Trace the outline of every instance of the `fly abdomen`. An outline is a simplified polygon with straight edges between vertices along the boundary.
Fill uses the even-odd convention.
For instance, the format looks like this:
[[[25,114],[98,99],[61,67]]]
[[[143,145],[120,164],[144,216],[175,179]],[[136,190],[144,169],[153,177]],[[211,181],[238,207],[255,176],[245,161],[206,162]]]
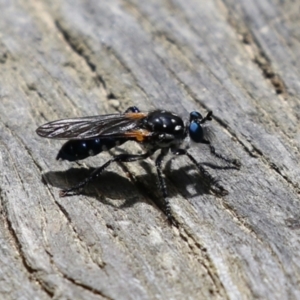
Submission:
[[[58,154],[56,158],[57,160],[59,159],[71,161],[81,160],[87,158],[87,157],[96,155],[103,151],[106,151],[120,144],[120,140],[109,138],[101,139],[97,138],[96,139],[82,140],[70,140],[63,145]]]

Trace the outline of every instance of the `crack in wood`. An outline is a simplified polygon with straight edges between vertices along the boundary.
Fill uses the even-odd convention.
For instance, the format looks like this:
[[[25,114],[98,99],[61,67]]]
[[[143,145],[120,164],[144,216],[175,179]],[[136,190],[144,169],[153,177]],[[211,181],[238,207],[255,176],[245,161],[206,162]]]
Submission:
[[[237,34],[242,36],[241,40],[244,45],[250,46],[253,53],[254,53],[254,57],[249,57],[258,67],[262,72],[263,76],[269,81],[275,90],[276,94],[281,95],[285,98],[287,97],[287,89],[285,84],[282,78],[275,71],[269,58],[267,54],[263,49],[259,42],[252,33],[250,29],[242,22],[244,21],[239,21],[234,18],[232,14],[227,13],[228,17],[228,22],[229,24]],[[225,2],[221,0],[223,5],[227,9]]]
[[[75,53],[83,59],[93,75],[95,75],[96,81],[97,82],[101,85],[102,85],[106,93],[108,100],[109,98],[108,94],[109,95],[113,93],[108,91],[107,85],[103,77],[99,74],[98,74],[96,65],[92,60],[90,56],[86,53],[86,49],[84,49],[84,46],[79,44],[76,39],[72,37],[68,30],[63,27],[61,23],[57,20],[56,19],[55,24],[57,29],[62,35],[64,39],[64,40],[74,52]]]
[[[215,288],[214,292],[218,294],[223,298],[221,299],[229,299],[229,294],[228,296],[227,291],[222,282],[217,272],[217,269],[214,264],[211,258],[210,258],[206,248],[201,245],[200,242],[195,240],[195,238],[192,233],[189,233],[189,230],[182,226],[180,226],[179,231],[179,235],[191,250],[195,257],[200,257],[200,262],[198,258],[197,261],[205,268],[215,287]],[[193,241],[193,248],[190,242],[191,241]],[[199,249],[196,252],[195,249]],[[226,298],[223,297],[225,296]]]
[[[3,192],[0,187],[0,200],[3,212],[3,217],[5,224],[6,222],[6,227],[12,238],[13,243],[16,250],[24,268],[27,272],[29,274],[28,277],[29,281],[35,282],[40,286],[42,290],[52,298],[54,294],[43,281],[39,278],[38,273],[39,275],[39,271],[35,269],[27,262],[26,257],[22,250],[22,246],[14,229],[10,219],[9,216],[8,209],[5,203],[6,202],[4,199]]]
[[[7,208],[4,204],[4,199],[2,194],[2,190],[0,188],[0,200],[3,208],[4,214],[8,229],[13,238],[15,246],[20,256],[24,266],[29,273],[34,275],[33,277],[39,284],[42,288],[49,296],[53,297],[55,293],[53,291],[39,276],[39,271],[35,269],[29,265],[23,252],[21,243],[19,241],[12,224],[8,216],[8,212]],[[84,242],[80,238],[75,228],[71,226],[72,222],[71,218],[66,210],[55,200],[54,196],[49,188],[47,188],[53,200],[62,212],[64,216],[65,216],[79,241]],[[104,295],[102,292],[96,291],[86,285],[77,282],[65,274],[60,273],[64,275],[63,277],[75,284],[90,291],[107,299],[112,299],[109,297]],[[31,152],[18,136],[15,135],[8,127],[4,125],[12,134],[15,138],[22,145],[29,155],[39,171],[42,172],[42,167],[36,162],[31,153]],[[85,248],[90,255],[90,251],[89,251],[87,246],[85,244]],[[49,250],[45,249],[45,251],[49,256],[50,254]],[[18,176],[23,186],[24,186],[22,179]],[[17,169],[16,171],[17,175],[18,175]],[[90,256],[90,258],[93,262],[93,260]]]
[[[85,290],[90,292],[95,295],[97,295],[109,300],[113,300],[114,299],[110,297],[99,290],[97,290],[93,288],[86,284],[82,283],[75,279],[69,276],[59,269],[53,259],[53,254],[47,251],[45,252],[48,254],[51,264],[58,275],[62,278],[63,278],[72,284],[84,289]]]
[[[127,65],[121,57],[112,47],[105,45],[104,46],[107,52],[113,56],[119,63],[124,70],[130,75],[134,83],[141,92],[144,95],[145,99],[149,100],[147,93],[144,89],[139,83],[138,80],[134,74],[133,74],[131,69]]]
[[[96,65],[91,57],[88,53],[88,49],[89,51],[88,45],[79,44],[76,38],[71,35],[68,30],[64,28],[62,24],[57,20],[55,23],[58,30],[62,35],[65,41],[75,53],[81,57],[86,63],[91,71],[95,76],[97,80],[103,87],[105,91],[107,100],[111,100],[114,99],[118,99],[114,92],[111,91],[103,75],[99,74],[97,70]],[[137,78],[133,74],[131,70],[113,48],[105,44],[101,45],[105,48],[106,52],[115,58],[126,73],[130,74],[133,81],[138,88],[145,97],[148,98],[146,91],[142,87],[138,82]]]
[[[233,208],[229,203],[225,201],[221,201],[221,203],[226,211],[227,211],[229,215],[231,215],[233,221],[234,221],[238,224],[240,229],[244,231],[245,233],[249,234],[262,245],[265,247],[263,248],[269,251],[273,258],[275,258],[278,264],[281,268],[283,270],[285,269],[284,268],[278,256],[269,244],[265,243],[263,239],[257,235],[255,231],[250,224],[245,222],[243,218],[239,216]]]
[[[70,215],[66,209],[56,200],[54,195],[47,185],[48,183],[48,182],[45,178],[47,189],[48,191],[51,196],[53,202],[54,202],[65,217],[68,222],[69,226],[74,234],[78,241],[80,241],[80,247],[85,250],[91,260],[92,261],[101,268],[103,268],[105,264],[101,265],[100,265],[94,261],[92,257],[90,248],[84,241],[80,236],[78,232],[74,226],[73,225],[72,219]]]

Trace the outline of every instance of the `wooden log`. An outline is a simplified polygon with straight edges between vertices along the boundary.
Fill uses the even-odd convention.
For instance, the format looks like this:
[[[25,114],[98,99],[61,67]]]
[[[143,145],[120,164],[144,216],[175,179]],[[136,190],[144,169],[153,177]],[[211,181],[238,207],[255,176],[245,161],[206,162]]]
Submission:
[[[300,249],[299,235],[300,223],[299,183],[300,175],[299,94],[299,2],[230,0],[216,1],[177,0],[123,1],[69,0],[39,1],[11,0],[1,2],[0,34],[0,211],[0,296],[6,299],[299,299]],[[161,195],[157,185],[154,157],[139,163],[114,164],[78,196],[59,198],[59,190],[77,183],[114,153],[122,152],[141,153],[141,145],[131,142],[113,151],[75,163],[55,161],[55,155],[62,145],[61,141],[41,139],[34,131],[42,124],[57,119],[121,112],[131,105],[136,105],[142,110],[161,108],[173,111],[188,119],[190,111],[213,112],[214,146],[225,155],[240,159],[243,165],[240,170],[229,168],[212,156],[206,146],[194,145],[189,152],[229,190],[229,196],[217,197],[205,186],[201,177],[185,156],[166,162],[165,172],[172,212],[177,224],[170,227],[161,208]]]

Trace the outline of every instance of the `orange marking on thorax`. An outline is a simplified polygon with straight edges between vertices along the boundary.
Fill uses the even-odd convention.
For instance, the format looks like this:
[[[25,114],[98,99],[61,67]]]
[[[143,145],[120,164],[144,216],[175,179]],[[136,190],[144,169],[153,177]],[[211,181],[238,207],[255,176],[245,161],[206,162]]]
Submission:
[[[128,137],[131,137],[136,139],[139,142],[143,142],[147,137],[151,135],[151,133],[149,131],[142,129],[138,130],[134,130],[136,131],[127,132],[125,135]]]
[[[131,119],[141,119],[147,116],[149,114],[147,113],[137,112],[139,113],[126,113],[126,116]]]

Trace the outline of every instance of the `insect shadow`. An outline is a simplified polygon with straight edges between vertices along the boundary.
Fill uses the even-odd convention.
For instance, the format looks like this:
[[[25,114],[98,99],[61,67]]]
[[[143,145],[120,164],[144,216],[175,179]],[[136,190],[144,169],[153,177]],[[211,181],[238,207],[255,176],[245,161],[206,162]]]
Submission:
[[[147,198],[146,202],[151,205],[155,204],[160,209],[164,212],[164,203],[161,199],[160,191],[157,187],[157,177],[150,164],[143,161],[138,164],[145,170],[145,174],[135,176],[134,183],[128,178],[113,171],[106,171],[87,185],[80,193],[80,195],[91,197],[107,205],[120,209],[130,207],[139,201],[144,202]],[[164,171],[168,187],[169,195],[170,199],[179,195],[179,194],[188,199],[205,194],[211,194],[211,188],[213,185],[204,181],[202,176],[196,171],[194,166],[188,165],[174,170],[171,166],[172,160],[169,160],[165,166]],[[96,169],[91,167],[89,168],[81,167],[83,168],[71,168],[65,171],[51,171],[43,174],[43,182],[59,189],[65,189],[90,175]],[[227,169],[228,167],[222,167],[211,164],[208,165],[212,168]],[[121,200],[126,200],[120,205],[117,203]]]

